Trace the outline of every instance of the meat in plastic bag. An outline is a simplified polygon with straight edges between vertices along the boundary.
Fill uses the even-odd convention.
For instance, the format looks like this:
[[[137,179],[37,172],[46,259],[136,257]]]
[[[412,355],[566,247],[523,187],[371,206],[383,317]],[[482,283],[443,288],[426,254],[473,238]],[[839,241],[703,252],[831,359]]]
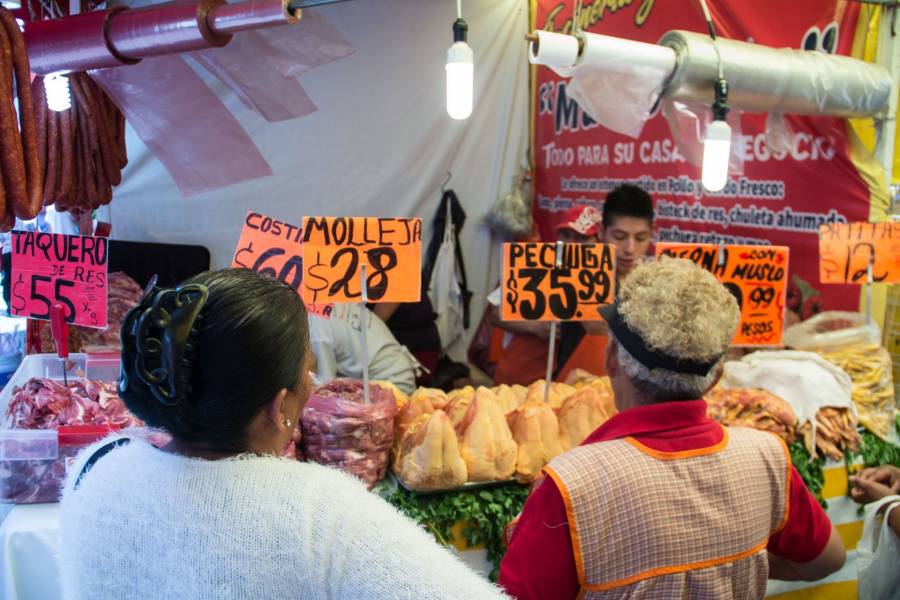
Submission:
[[[369,386],[371,404],[365,404],[363,384],[359,380],[337,379],[315,389],[302,415],[302,443],[303,453],[307,460],[338,468],[355,475],[367,483],[370,489],[385,476],[394,433],[393,425],[396,412],[396,403],[391,392],[374,385]]]

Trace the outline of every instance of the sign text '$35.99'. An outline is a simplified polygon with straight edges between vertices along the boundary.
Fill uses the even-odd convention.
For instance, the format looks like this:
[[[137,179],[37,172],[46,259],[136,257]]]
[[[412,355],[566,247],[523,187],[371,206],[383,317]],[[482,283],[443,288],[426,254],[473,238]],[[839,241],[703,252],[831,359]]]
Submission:
[[[502,320],[602,320],[597,308],[613,301],[615,294],[615,258],[614,247],[603,244],[563,244],[560,265],[557,269],[557,244],[551,243],[528,242],[503,244]]]

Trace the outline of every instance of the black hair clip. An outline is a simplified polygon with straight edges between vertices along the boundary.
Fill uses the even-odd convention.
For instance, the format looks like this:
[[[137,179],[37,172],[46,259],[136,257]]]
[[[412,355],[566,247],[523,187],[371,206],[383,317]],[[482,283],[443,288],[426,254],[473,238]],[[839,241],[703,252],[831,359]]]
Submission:
[[[147,386],[158,402],[166,406],[175,406],[185,391],[182,382],[187,380],[184,361],[188,339],[196,321],[208,298],[208,287],[197,284],[190,284],[174,290],[159,290],[155,288],[155,276],[147,288],[140,305],[127,316],[122,329],[123,345],[122,356],[123,366],[118,385],[120,393],[128,391],[129,373]]]

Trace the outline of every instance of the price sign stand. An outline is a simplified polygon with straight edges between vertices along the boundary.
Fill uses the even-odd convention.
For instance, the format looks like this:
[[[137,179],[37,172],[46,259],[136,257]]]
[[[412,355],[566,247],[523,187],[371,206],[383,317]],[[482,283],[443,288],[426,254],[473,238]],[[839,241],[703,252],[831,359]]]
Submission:
[[[867,266],[867,270],[866,274],[867,278],[866,289],[866,320],[867,324],[871,324],[872,320],[872,295],[873,273],[874,256],[872,258]]]
[[[363,365],[364,398],[367,405],[371,403],[369,387],[369,371],[368,360],[367,337],[367,314],[368,292],[366,280],[366,264],[361,264],[360,269],[361,292],[360,313],[361,341],[361,357]]]
[[[544,402],[549,404],[549,396],[551,384],[551,380],[555,362],[556,354],[556,341],[558,325],[558,320],[552,320],[550,327],[550,333],[545,381]],[[562,267],[563,247],[563,241],[557,241],[555,252],[555,268],[558,269]]]

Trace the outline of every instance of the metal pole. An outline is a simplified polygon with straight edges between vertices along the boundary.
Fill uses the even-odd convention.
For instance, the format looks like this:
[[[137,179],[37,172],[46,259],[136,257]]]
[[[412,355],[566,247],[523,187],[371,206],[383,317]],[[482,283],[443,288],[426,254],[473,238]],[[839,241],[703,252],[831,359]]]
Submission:
[[[876,3],[883,5],[879,27],[877,51],[877,62],[886,68],[891,73],[891,90],[888,107],[885,113],[875,119],[876,139],[875,154],[885,172],[888,186],[892,180],[892,171],[894,156],[894,144],[896,132],[896,119],[898,104],[898,85],[900,85],[900,37],[893,34],[893,26],[897,8],[895,2],[888,3]]]

